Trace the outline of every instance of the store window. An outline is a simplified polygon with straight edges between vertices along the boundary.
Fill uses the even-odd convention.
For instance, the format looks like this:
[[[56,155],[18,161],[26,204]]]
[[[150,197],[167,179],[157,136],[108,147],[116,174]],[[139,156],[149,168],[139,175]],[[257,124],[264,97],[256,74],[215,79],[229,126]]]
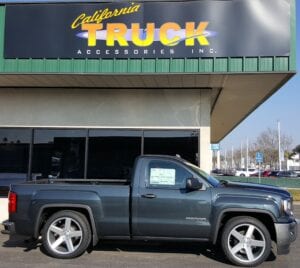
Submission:
[[[141,154],[141,143],[142,131],[110,130],[90,130],[89,134],[88,167],[87,178],[92,179],[125,179],[129,180],[131,176],[135,158]]]
[[[31,130],[27,129],[12,129],[0,129],[0,180],[10,180],[10,183],[19,181],[17,180],[23,181],[27,179],[29,158],[29,150],[31,138]],[[4,181],[1,185],[6,183]]]
[[[85,149],[86,131],[84,130],[56,130],[38,129],[34,131],[33,157],[32,162],[32,174],[36,174],[42,178],[84,178]]]
[[[11,179],[9,183],[14,182],[12,179],[26,180],[29,171],[31,175],[30,179],[49,178],[55,178],[80,179],[84,178],[95,179],[123,179],[130,180],[134,163],[137,156],[144,154],[152,154],[177,155],[196,164],[198,163],[198,131],[182,130],[144,130],[108,130],[92,129],[88,130],[80,129],[76,130],[68,129],[28,129],[16,128],[7,129],[0,129],[0,178]],[[32,155],[30,152],[32,147]]]
[[[197,165],[198,165],[198,147],[199,131],[192,130],[190,131],[185,131],[177,130],[175,131],[172,130],[168,131],[144,131],[144,154],[155,154],[170,155],[174,156],[177,155]]]

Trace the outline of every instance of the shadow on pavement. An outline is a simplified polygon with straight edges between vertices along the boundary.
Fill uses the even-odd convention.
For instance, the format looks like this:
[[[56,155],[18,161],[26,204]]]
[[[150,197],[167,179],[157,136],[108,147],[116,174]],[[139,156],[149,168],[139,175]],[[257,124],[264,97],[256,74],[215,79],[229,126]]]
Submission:
[[[198,243],[192,242],[188,243],[182,242],[160,242],[128,241],[103,241],[87,252],[98,251],[106,252],[104,251],[117,252],[129,252],[150,253],[154,253],[167,254],[165,253],[190,254],[200,256],[202,255],[217,262],[224,264],[230,264],[223,253],[221,247],[213,245],[209,243]],[[14,247],[24,248],[24,252],[28,252],[30,251],[39,249],[42,255],[44,252],[42,247],[40,241],[36,241],[19,236],[15,235],[10,236],[6,235],[9,239],[3,243],[3,247],[7,247],[16,248]],[[271,253],[267,261],[273,261],[276,259],[275,255]]]
[[[8,237],[8,240],[4,242],[3,242],[2,246],[4,247],[13,248],[19,247],[17,248],[24,248],[24,252],[28,252],[29,251],[34,250],[40,247],[39,241],[33,240],[29,238],[21,236],[16,235],[12,235],[2,234]]]

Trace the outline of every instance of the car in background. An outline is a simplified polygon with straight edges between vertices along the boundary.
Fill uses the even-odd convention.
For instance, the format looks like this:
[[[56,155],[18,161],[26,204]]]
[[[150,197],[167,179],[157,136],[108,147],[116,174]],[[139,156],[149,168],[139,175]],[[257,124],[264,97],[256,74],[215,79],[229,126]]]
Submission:
[[[296,176],[300,177],[300,170],[292,170],[298,175]]]
[[[249,176],[254,177],[260,177],[258,176],[263,177],[265,176],[263,176],[264,172],[264,171],[261,170],[260,172],[258,171],[257,171]]]
[[[213,169],[211,172],[212,175],[221,176],[225,175],[223,174],[223,170],[219,169]]]
[[[271,171],[271,173],[267,176],[270,177],[277,177],[277,174],[280,172],[277,170],[273,170],[275,171]]]
[[[280,171],[277,173],[277,177],[285,177],[294,178],[298,177],[297,173],[296,173],[293,171]]]
[[[215,169],[211,171],[211,174],[215,176],[235,176],[235,170],[233,169]]]
[[[235,173],[235,176],[245,177],[249,177],[259,172],[258,171],[258,170],[254,168],[248,168],[248,170],[244,169],[237,169]]]
[[[262,172],[262,177],[269,177],[272,172],[271,170],[266,170]]]

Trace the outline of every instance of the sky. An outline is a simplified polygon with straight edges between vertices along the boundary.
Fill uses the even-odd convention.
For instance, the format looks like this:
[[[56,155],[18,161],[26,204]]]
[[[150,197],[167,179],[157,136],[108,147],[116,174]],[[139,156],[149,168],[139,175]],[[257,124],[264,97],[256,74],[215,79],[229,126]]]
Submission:
[[[280,125],[281,133],[289,136],[293,139],[292,150],[296,145],[300,144],[300,74],[298,73],[292,78],[279,90],[253,112],[220,142],[221,151],[226,150],[231,150],[232,146],[236,149],[240,148],[242,142],[245,146],[248,137],[250,143],[255,140],[257,136],[268,128],[277,129],[277,122],[280,121]],[[299,73],[300,67],[300,2],[296,1],[297,7],[296,11],[297,13],[297,20],[296,24],[297,30],[297,70]]]

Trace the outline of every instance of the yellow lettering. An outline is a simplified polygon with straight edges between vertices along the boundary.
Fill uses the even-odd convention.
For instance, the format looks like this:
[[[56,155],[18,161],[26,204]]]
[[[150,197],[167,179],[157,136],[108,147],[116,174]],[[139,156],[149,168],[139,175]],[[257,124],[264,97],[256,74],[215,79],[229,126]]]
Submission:
[[[137,46],[141,47],[150,46],[154,41],[155,24],[153,23],[147,23],[145,33],[146,34],[145,38],[141,39],[140,34],[140,24],[138,23],[132,23],[132,42]]]
[[[138,12],[139,8],[140,8],[140,4],[136,4],[138,5],[133,6],[131,12],[131,13]]]
[[[117,41],[118,42],[120,46],[128,46],[128,42],[126,40],[125,35],[126,37],[127,28],[125,24],[119,23],[108,23],[107,26],[107,34],[106,45],[109,46],[114,46],[115,41]]]
[[[82,24],[86,24],[91,22],[91,16],[89,16],[85,17],[82,21]]]
[[[74,29],[81,25],[82,22],[81,21],[86,15],[87,14],[83,13],[79,15],[74,21],[71,26],[72,29]]]
[[[96,34],[97,30],[101,30],[103,28],[103,24],[94,24],[90,23],[92,24],[82,24],[81,29],[87,31],[88,31],[88,46],[96,46]]]
[[[195,23],[193,22],[187,22],[186,25],[186,38],[185,42],[186,46],[194,46],[194,40],[197,39],[200,45],[204,46],[208,46],[209,44],[209,43],[208,39],[204,36],[204,32],[207,27],[209,23],[207,22],[200,22],[196,30],[195,29]]]
[[[173,46],[177,45],[180,38],[179,36],[174,36],[173,38],[169,38],[168,35],[168,31],[171,29],[175,31],[177,31],[181,29],[179,25],[176,23],[171,22],[163,24],[160,28],[160,40],[163,45],[169,46]]]
[[[124,8],[111,10],[108,8],[103,9],[105,10],[98,10],[93,13],[93,15],[88,16],[84,13],[80,14],[73,22],[71,25],[71,29],[74,29],[85,23],[96,23],[94,22],[100,23],[104,20],[109,18],[138,12],[140,7],[140,4],[131,3],[131,6],[127,7],[122,7]]]

